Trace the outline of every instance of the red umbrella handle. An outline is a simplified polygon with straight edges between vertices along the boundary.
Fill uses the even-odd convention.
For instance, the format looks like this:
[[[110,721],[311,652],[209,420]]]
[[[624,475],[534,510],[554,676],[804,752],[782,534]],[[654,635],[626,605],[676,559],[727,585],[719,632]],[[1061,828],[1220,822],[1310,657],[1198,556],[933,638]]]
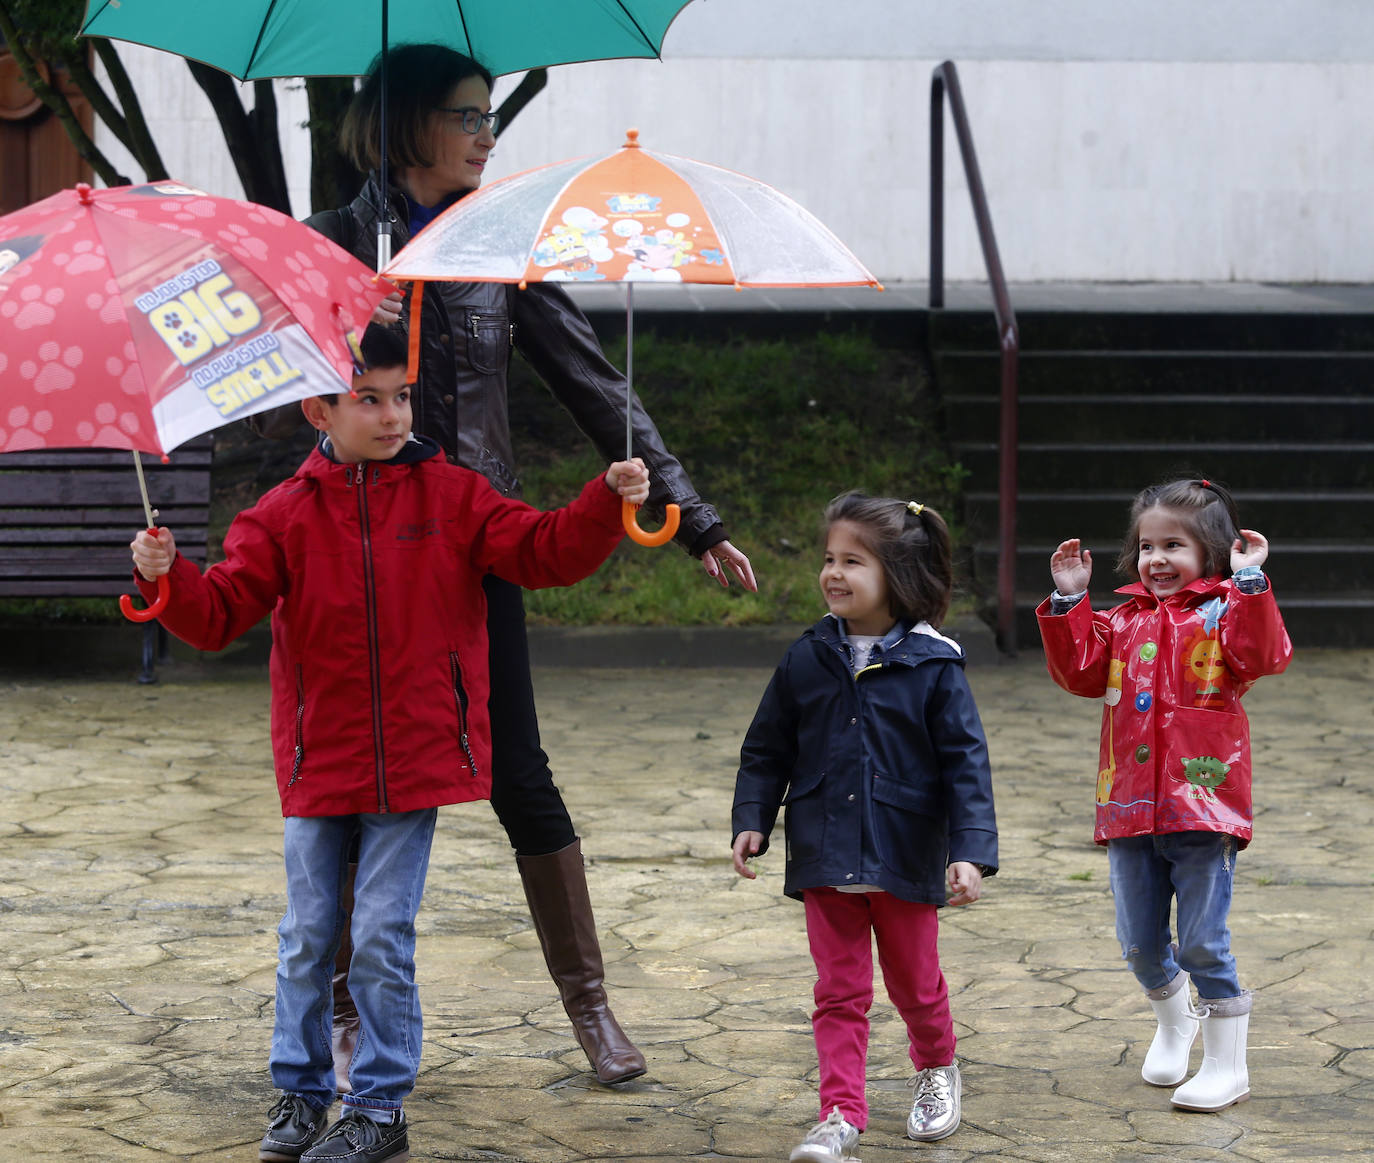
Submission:
[[[121,595],[119,599],[120,610],[128,620],[138,623],[144,623],[157,617],[167,605],[170,593],[170,584],[168,575],[164,574],[156,578],[157,596],[153,604],[142,610],[134,608],[131,597],[127,595]]]
[[[665,518],[663,526],[656,532],[647,532],[640,527],[637,522],[636,512],[639,506],[622,499],[622,524],[628,536],[638,544],[648,547],[660,546],[668,542],[678,530],[680,519],[680,510],[678,505],[670,503],[665,506]]]

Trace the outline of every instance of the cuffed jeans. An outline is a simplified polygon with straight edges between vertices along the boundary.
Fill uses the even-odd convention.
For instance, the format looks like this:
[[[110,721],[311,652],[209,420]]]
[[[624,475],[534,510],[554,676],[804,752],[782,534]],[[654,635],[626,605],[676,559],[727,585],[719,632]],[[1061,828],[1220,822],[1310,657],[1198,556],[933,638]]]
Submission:
[[[1227,924],[1232,893],[1237,841],[1228,834],[1212,832],[1181,832],[1110,840],[1108,844],[1111,885],[1115,901],[1117,934],[1127,963],[1144,990],[1155,990],[1171,982],[1181,969],[1188,972],[1201,1000],[1238,997],[1241,991]],[[1173,945],[1170,930],[1171,901],[1177,899],[1177,949]]]
[[[352,1093],[343,1097],[344,1104],[379,1112],[397,1110],[413,1088],[421,1055],[422,1020],[415,977],[415,919],[422,899],[437,811],[428,809],[405,813],[287,818],[283,829],[288,908],[280,925],[275,1022],[270,1058],[271,1079],[278,1089],[299,1095],[321,1110],[331,1105],[335,1091],[331,1046],[334,964],[344,921],[341,900],[350,850],[356,837],[357,863],[351,935],[354,948],[347,982],[360,1019],[360,1032],[349,1072]]]
[[[847,1121],[861,1130],[867,1126],[866,1065],[870,1011],[874,996],[872,946],[875,933],[886,991],[907,1027],[909,1056],[916,1071],[953,1063],[956,1044],[946,985],[938,960],[938,918],[936,906],[908,902],[885,892],[843,893],[829,887],[803,891],[809,945],[818,974],[814,992],[816,1006],[812,1020],[819,1063],[820,1120],[838,1106]]]

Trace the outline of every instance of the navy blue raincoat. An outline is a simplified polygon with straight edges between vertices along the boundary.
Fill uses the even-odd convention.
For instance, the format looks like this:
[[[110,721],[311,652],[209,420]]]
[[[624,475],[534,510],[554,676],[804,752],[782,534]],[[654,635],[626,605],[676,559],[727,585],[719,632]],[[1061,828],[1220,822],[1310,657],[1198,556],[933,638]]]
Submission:
[[[944,905],[947,864],[966,860],[994,873],[999,857],[987,741],[965,677],[962,649],[924,626],[895,628],[857,676],[851,670],[848,647],[837,619],[828,615],[794,642],[773,675],[742,746],[732,817],[732,838],[749,829],[764,834],[764,852],[780,806],[785,806],[786,857],[785,894],[799,899],[806,888],[873,884],[906,901]]]

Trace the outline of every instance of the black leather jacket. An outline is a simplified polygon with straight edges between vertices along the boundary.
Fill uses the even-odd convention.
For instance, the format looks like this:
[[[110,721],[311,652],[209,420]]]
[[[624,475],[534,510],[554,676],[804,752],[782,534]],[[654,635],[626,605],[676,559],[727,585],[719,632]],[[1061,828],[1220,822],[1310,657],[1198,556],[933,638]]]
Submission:
[[[624,457],[626,392],[625,377],[607,360],[587,318],[560,287],[551,283],[530,284],[525,290],[503,283],[429,282],[423,290],[419,382],[413,401],[415,431],[437,440],[452,461],[483,474],[504,495],[520,495],[509,425],[507,379],[512,350],[517,348],[607,462]],[[633,448],[652,474],[648,510],[655,526],[667,501],[681,506],[681,524],[674,540],[695,556],[727,538],[717,512],[699,497],[683,467],[665,448],[660,433],[636,396],[633,405]],[[375,173],[349,207],[310,216],[306,223],[340,244],[375,269],[379,184]],[[409,240],[407,205],[400,192],[392,188],[393,254]]]

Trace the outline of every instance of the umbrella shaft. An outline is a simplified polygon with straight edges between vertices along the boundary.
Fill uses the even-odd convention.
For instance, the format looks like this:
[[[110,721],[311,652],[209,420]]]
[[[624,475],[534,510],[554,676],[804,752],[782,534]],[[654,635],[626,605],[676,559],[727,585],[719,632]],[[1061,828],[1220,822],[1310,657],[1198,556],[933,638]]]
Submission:
[[[146,527],[150,530],[155,529],[155,512],[151,507],[148,494],[144,472],[139,453],[137,449],[132,452],[146,520]]]
[[[633,458],[633,341],[634,337],[633,328],[634,281],[626,281],[627,343],[626,362],[626,461]]]

